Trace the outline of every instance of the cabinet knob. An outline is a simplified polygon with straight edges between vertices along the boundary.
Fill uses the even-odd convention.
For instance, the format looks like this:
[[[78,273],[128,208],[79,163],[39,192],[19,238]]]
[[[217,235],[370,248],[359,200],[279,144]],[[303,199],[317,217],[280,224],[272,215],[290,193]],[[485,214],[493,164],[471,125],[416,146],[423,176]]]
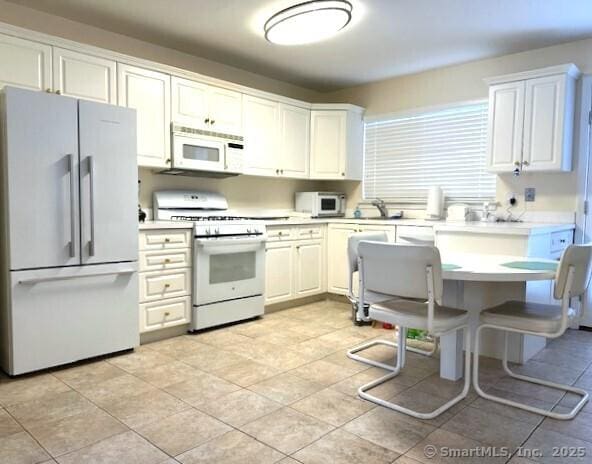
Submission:
[[[308,233],[313,234],[313,230],[312,229],[308,231],[310,232]]]
[[[168,258],[165,258],[164,261],[165,264],[168,264],[172,261]]]
[[[283,175],[284,172],[282,168],[280,171],[280,175],[281,173]]]
[[[165,243],[170,243],[170,238],[166,237],[164,240]]]
[[[204,123],[208,124],[210,121],[209,117],[208,119],[207,117],[205,120],[204,118]]]
[[[279,175],[280,174],[280,170],[278,169],[276,169],[276,175]]]
[[[210,123],[212,125],[216,124],[215,123],[215,120],[211,120]]]
[[[52,93],[52,92],[51,88],[46,88],[46,93]]]
[[[170,312],[166,311],[164,314],[165,318],[166,317],[170,316]]]
[[[165,160],[166,165],[167,164],[170,164],[171,163],[171,159],[169,158]]]
[[[56,94],[61,95],[61,89],[60,91],[59,89],[55,91]]]
[[[528,166],[529,164],[530,163],[526,160],[522,162],[523,167],[524,166]]]
[[[344,178],[345,176],[345,172],[342,172],[341,174]]]
[[[164,286],[164,288],[170,288],[171,284],[169,283],[165,283]]]
[[[516,166],[520,166],[521,163],[519,161],[515,161],[514,164]]]
[[[282,230],[281,232],[280,230],[278,233],[278,236],[282,236],[283,234]]]

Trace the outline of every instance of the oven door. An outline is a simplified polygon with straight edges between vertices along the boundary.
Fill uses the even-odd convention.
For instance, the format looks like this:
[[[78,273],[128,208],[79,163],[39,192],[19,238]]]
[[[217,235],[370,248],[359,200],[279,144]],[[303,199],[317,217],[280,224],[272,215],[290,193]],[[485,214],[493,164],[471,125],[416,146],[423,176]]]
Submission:
[[[318,216],[335,216],[340,214],[341,210],[341,199],[339,195],[328,195],[318,194],[317,200]]]
[[[194,251],[194,305],[198,306],[218,302],[238,299],[263,294],[264,288],[265,254],[265,236],[257,236],[253,237],[195,239]]]
[[[177,168],[190,170],[209,171],[222,172],[225,168],[225,155],[226,144],[222,141],[213,139],[194,137],[177,134],[173,134],[173,160],[172,167]]]

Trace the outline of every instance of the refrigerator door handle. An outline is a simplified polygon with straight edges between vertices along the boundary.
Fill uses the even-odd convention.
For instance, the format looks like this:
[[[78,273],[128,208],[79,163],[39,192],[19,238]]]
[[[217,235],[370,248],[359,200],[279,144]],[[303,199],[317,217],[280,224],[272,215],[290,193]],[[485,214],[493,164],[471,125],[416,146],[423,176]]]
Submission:
[[[90,207],[90,231],[89,252],[89,256],[95,256],[95,173],[94,160],[92,156],[88,156],[89,171]]]
[[[138,271],[135,269],[123,269],[118,271],[100,272],[96,273],[75,275],[57,276],[46,277],[25,279],[19,280],[18,283],[22,285],[32,285],[40,283],[84,278],[91,278],[99,276],[119,275],[128,274],[132,274]]]
[[[69,177],[70,181],[69,189],[70,199],[70,242],[69,247],[70,257],[74,259],[76,252],[75,240],[76,230],[75,205],[75,190],[76,186],[75,184],[74,161],[74,154],[68,154]]]

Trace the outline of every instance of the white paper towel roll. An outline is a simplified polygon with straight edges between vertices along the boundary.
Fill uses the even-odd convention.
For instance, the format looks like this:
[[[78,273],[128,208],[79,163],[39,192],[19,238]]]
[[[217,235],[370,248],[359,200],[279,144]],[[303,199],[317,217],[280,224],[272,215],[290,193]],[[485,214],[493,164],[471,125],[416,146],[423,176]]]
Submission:
[[[433,186],[429,188],[427,204],[426,213],[427,219],[439,219],[442,217],[444,200],[444,195],[442,189],[438,186]]]

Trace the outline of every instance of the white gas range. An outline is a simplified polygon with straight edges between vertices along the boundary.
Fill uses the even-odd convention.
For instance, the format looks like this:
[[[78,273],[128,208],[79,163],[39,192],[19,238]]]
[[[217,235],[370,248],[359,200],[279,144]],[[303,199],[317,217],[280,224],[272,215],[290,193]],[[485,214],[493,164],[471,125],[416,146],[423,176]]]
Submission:
[[[153,200],[154,214],[155,220],[189,221],[193,223],[193,296],[192,331],[260,316],[264,313],[265,255],[266,227],[262,221],[229,214],[227,200],[218,193],[195,191],[155,191]]]

